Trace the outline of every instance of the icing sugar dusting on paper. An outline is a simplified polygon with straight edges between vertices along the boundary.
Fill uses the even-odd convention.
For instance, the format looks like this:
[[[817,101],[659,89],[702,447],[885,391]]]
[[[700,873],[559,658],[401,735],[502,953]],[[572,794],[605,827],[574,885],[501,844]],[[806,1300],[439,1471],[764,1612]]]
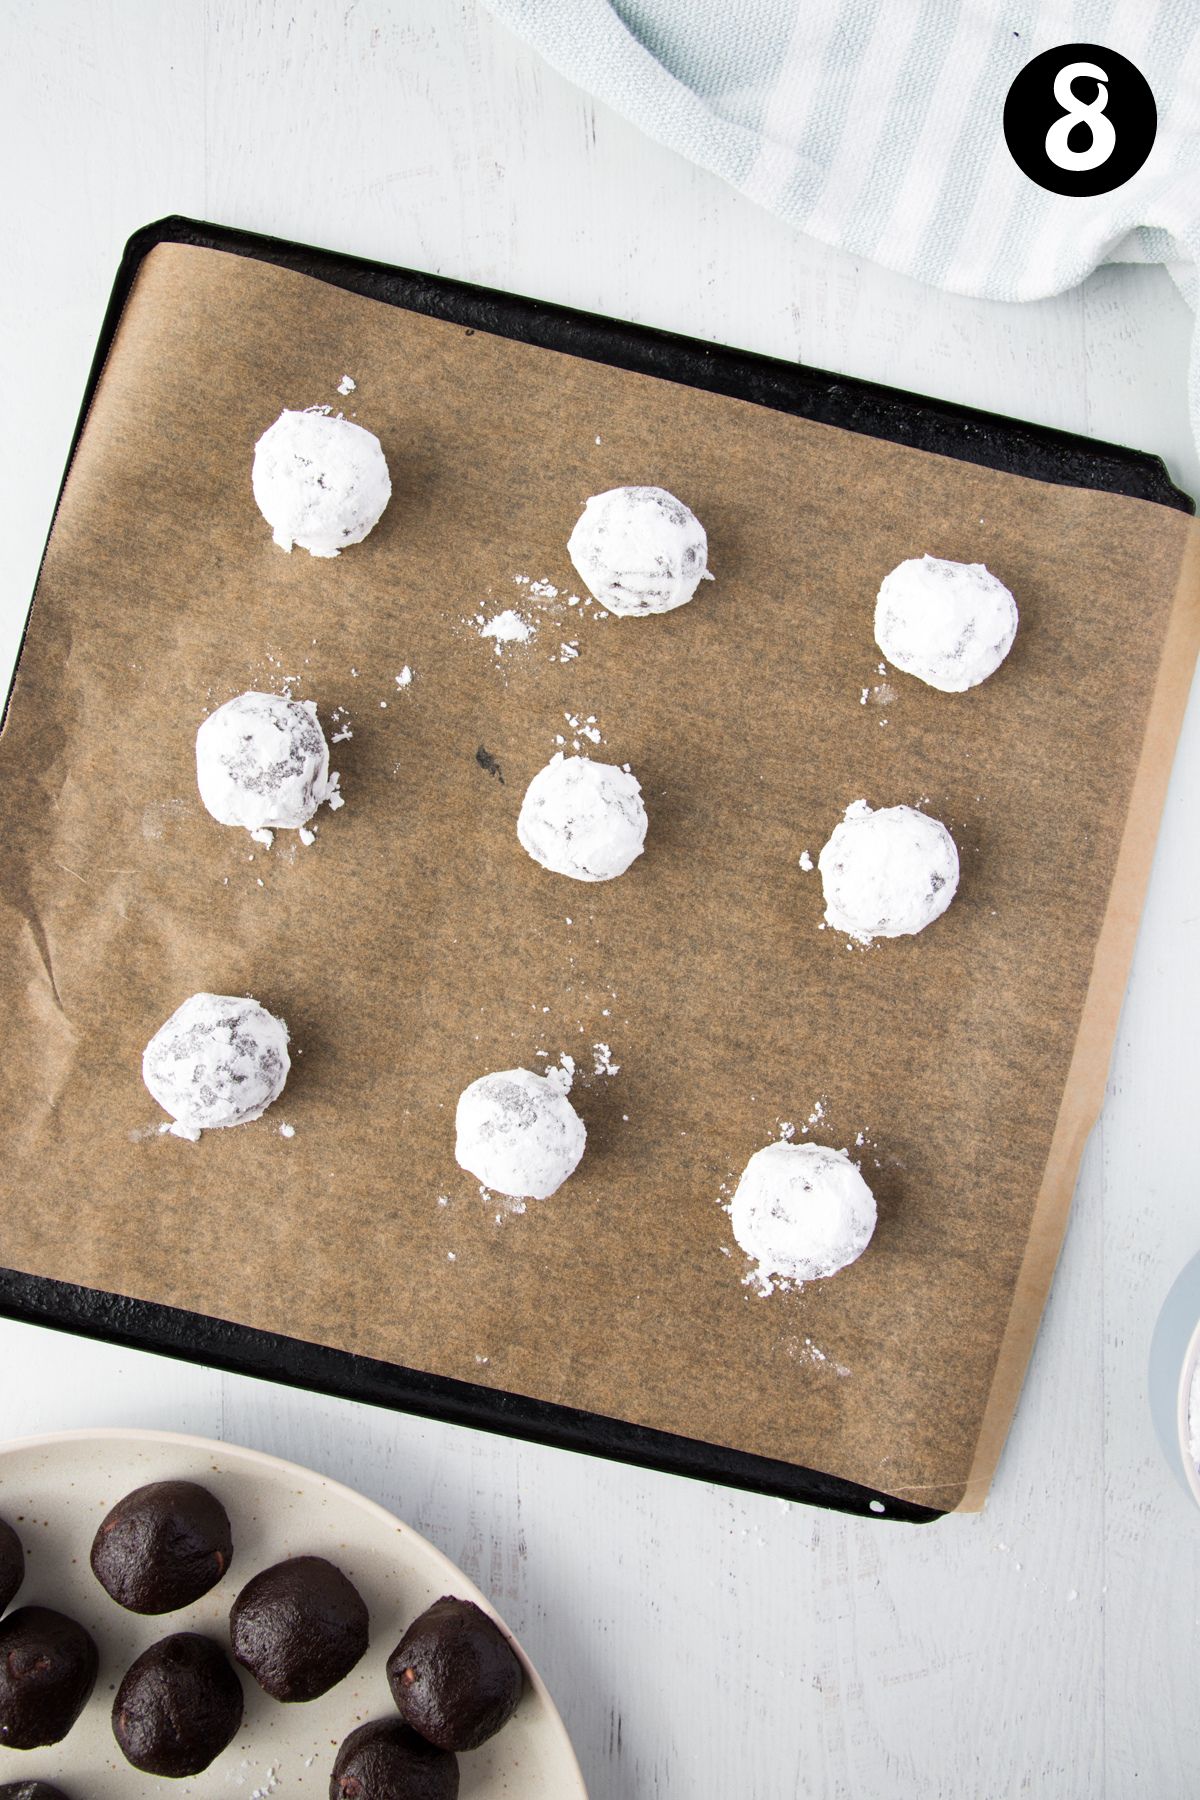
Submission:
[[[506,609],[479,625],[480,638],[493,640],[495,652],[498,656],[502,654],[504,645],[530,642],[535,637],[536,629],[513,609]]]

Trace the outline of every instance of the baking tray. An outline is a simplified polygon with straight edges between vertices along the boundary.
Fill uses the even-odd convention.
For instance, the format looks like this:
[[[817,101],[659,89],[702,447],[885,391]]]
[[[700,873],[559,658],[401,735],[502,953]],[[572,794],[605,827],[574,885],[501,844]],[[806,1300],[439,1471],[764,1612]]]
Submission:
[[[79,436],[125,301],[143,260],[159,243],[187,244],[277,264],[366,297],[462,326],[738,399],[836,427],[1058,485],[1093,488],[1190,511],[1193,503],[1173,487],[1157,458],[831,375],[463,284],[181,219],[168,219],[135,234],[126,249],[106,315],[75,438]],[[647,1466],[862,1514],[927,1521],[939,1511],[822,1473],[581,1411],[421,1372],[170,1308],[9,1271],[0,1273],[0,1309],[11,1316],[204,1363]]]

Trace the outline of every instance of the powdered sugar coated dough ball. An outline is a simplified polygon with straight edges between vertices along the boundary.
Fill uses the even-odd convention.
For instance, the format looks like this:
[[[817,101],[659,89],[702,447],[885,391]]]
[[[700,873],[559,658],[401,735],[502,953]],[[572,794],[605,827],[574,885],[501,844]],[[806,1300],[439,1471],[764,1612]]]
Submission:
[[[566,1078],[553,1069],[545,1076],[520,1068],[485,1075],[470,1084],[460,1095],[456,1111],[456,1161],[486,1187],[514,1198],[546,1199],[553,1194],[576,1168],[584,1152],[587,1129],[566,1096]]]
[[[960,863],[954,840],[942,822],[905,805],[872,810],[863,799],[852,804],[820,853],[818,867],[822,877],[828,925],[865,943],[878,936],[893,938],[922,931],[947,909],[957,889]]]
[[[737,1244],[757,1263],[756,1279],[768,1293],[776,1281],[799,1282],[830,1277],[859,1257],[871,1239],[877,1219],[876,1201],[861,1173],[844,1152],[814,1144],[779,1141],[755,1153],[746,1165],[731,1204],[731,1222]]]
[[[282,1092],[290,1067],[287,1026],[253,999],[198,992],[183,1003],[150,1040],[143,1055],[143,1081],[153,1097],[174,1120],[173,1134],[195,1140],[204,1129],[231,1127],[257,1119]]]
[[[601,882],[622,875],[642,851],[648,824],[638,779],[621,768],[579,756],[566,757],[560,752],[531,780],[518,815],[517,830],[520,842],[532,858],[548,870],[582,881]]]
[[[926,556],[906,560],[885,577],[878,592],[875,615],[875,638],[880,649],[891,664],[944,692],[962,692],[983,682],[1000,666],[1014,643],[1018,622],[1017,606],[1009,589],[982,564],[968,564]]]
[[[197,781],[203,804],[221,824],[241,826],[258,835],[275,829],[300,829],[324,802],[339,806],[338,776],[329,772],[329,748],[318,720],[315,703],[251,690],[219,706],[200,726],[196,742]]]
[[[616,488],[589,498],[567,544],[572,563],[593,596],[612,613],[624,616],[669,612],[691,600],[701,579],[713,579],[707,568],[707,540],[705,530],[690,509],[666,490],[655,485]]]
[[[388,467],[378,438],[363,427],[320,409],[294,411],[286,409],[256,443],[252,471],[253,495],[279,546],[290,553],[294,542],[318,557],[328,558],[363,540],[379,521],[392,493]]]

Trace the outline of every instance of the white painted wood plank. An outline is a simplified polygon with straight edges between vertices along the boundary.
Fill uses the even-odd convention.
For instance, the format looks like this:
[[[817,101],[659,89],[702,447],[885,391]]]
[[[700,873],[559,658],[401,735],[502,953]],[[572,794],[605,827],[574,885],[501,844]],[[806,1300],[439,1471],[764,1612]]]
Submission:
[[[857,1800],[1054,1794],[1055,1799],[1187,1794],[1199,1748],[1189,1662],[1197,1615],[1197,1519],[1158,1461],[1141,1388],[1150,1327],[1175,1270],[1196,1250],[1191,1038],[1197,1003],[1200,870],[1189,797],[1200,769],[1200,726],[1193,706],[1180,753],[1102,1127],[1088,1151],[1066,1250],[988,1513],[917,1531],[823,1515],[0,1323],[0,1433],[119,1421],[214,1432],[326,1469],[392,1506],[461,1563],[503,1608],[557,1692],[596,1799],[852,1796]],[[608,312],[1159,450],[1184,486],[1200,488],[1181,392],[1190,318],[1160,270],[1106,270],[1075,294],[1019,309],[944,297],[804,240],[571,88],[469,0],[319,3],[9,0],[0,63],[0,155],[26,173],[8,196],[15,257],[0,293],[0,361],[9,422],[0,521],[8,555],[0,583],[0,661],[14,647],[104,301],[125,235],[162,212],[185,211]]]

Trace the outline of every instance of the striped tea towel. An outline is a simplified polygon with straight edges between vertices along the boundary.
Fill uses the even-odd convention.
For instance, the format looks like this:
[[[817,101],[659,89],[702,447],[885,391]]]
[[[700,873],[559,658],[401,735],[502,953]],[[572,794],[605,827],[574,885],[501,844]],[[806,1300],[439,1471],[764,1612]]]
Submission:
[[[1044,297],[1074,285],[1103,261],[1163,262],[1195,310],[1200,294],[1200,0],[823,0],[484,0],[494,13],[533,44],[552,65],[664,144],[686,155],[816,238],[953,292],[1012,301]],[[1079,42],[1103,46],[1128,58],[1148,81],[1158,109],[1157,137],[1142,169],[1109,194],[1084,198],[1051,194],[1022,173],[1008,150],[1001,125],[1005,98],[1017,73],[1040,52]],[[1194,341],[1188,388],[1193,429],[1200,444],[1200,333]]]

